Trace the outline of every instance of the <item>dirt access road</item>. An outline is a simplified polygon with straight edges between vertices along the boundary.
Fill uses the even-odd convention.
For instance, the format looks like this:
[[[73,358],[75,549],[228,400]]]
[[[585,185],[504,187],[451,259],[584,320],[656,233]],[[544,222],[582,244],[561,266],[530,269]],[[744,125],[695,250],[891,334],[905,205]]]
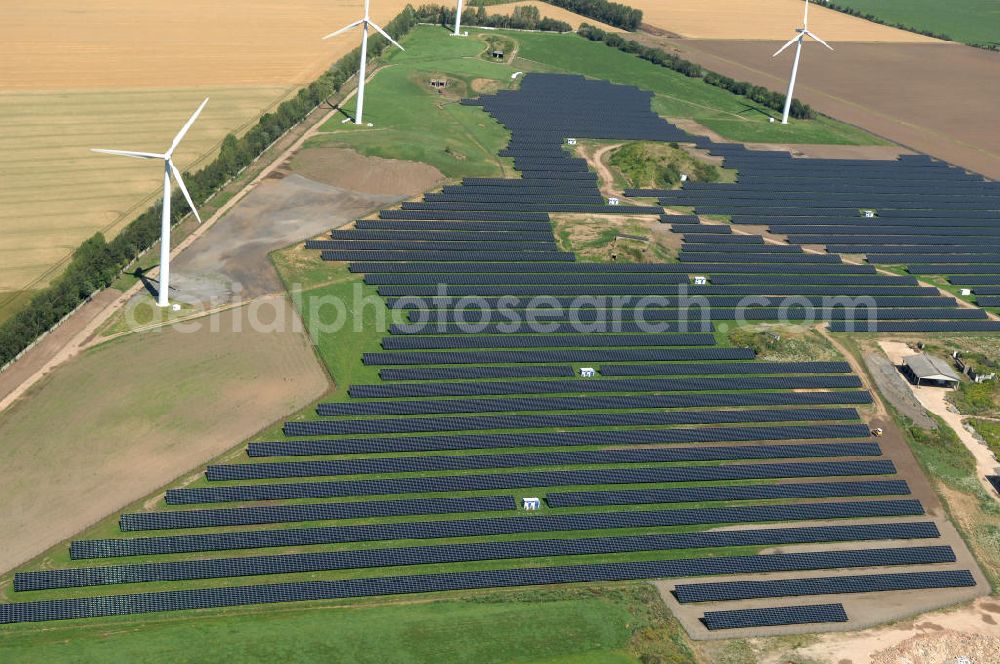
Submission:
[[[1000,58],[994,53],[948,42],[903,44],[834,42],[835,53],[809,43],[804,50],[795,95],[821,112],[913,149],[1000,180],[1000,133],[996,129],[992,110],[1000,104],[1000,86],[987,83],[1000,79]],[[785,90],[790,62],[785,57],[771,58],[782,42],[671,38],[642,35],[641,42],[654,43],[717,72],[777,90]]]
[[[924,408],[945,421],[954,431],[975,459],[977,468],[977,478],[989,497],[996,493],[984,476],[995,474],[1000,464],[986,445],[975,437],[965,426],[965,417],[951,406],[945,398],[950,391],[946,388],[927,386],[914,386],[907,383],[914,396]],[[915,354],[905,343],[892,341],[880,341],[879,345],[894,366],[902,363],[903,358]]]

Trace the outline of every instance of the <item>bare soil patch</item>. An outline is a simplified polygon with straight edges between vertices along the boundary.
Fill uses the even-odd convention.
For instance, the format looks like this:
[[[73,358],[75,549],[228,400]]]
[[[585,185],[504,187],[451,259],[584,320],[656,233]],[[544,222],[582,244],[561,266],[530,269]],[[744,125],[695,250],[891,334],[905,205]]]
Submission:
[[[917,151],[922,152],[1000,180],[1000,136],[989,110],[1000,105],[1000,88],[982,83],[997,78],[997,54],[950,43],[892,44],[835,42],[836,53],[805,49],[795,95],[821,112]],[[787,84],[789,62],[771,56],[782,42],[772,41],[670,39],[651,37],[647,38],[679,52],[681,56],[729,76],[782,91]],[[835,40],[818,29],[817,33],[829,40]]]
[[[224,312],[191,332],[170,328],[130,336],[96,347],[60,368],[0,416],[0,529],[4,534],[4,546],[0,550],[0,570],[7,570],[49,548],[107,515],[150,493],[167,482],[222,453],[288,413],[305,406],[328,389],[328,377],[317,362],[308,337],[290,325],[296,314],[281,295],[251,306]],[[287,324],[260,331],[251,324],[256,312],[264,323],[281,316]]]
[[[292,171],[312,180],[355,192],[402,198],[407,198],[431,189],[446,179],[435,167],[423,163],[364,156],[350,149],[334,147],[316,147],[302,149],[293,159],[290,166]]]
[[[179,255],[172,265],[174,273],[172,284],[177,290],[178,299],[195,303],[219,304],[283,291],[283,287],[267,256],[271,251],[309,238],[353,220],[374,209],[398,200],[402,196],[368,194],[311,180],[293,173],[280,179],[265,179],[206,233],[204,237]],[[368,159],[347,150],[339,151],[358,156],[352,164],[359,170],[365,170]],[[328,177],[332,182],[339,169],[333,168]]]

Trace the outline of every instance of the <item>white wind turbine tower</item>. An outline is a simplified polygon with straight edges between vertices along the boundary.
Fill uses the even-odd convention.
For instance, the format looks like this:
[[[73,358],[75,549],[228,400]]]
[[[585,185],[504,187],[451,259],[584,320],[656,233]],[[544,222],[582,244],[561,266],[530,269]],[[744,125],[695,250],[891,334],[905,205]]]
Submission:
[[[461,32],[460,32],[463,7],[463,0],[457,0],[457,10],[456,14],[455,27],[454,31],[453,36],[462,36]]]
[[[168,295],[170,272],[169,274],[171,220],[170,215],[171,187],[170,179],[172,175],[195,217],[202,222],[182,179],[180,170],[172,163],[172,155],[209,100],[207,97],[180,130],[165,153],[157,153],[100,149],[92,149],[93,152],[131,157],[141,159],[160,159],[164,161],[163,192],[160,260],[159,271],[158,306],[169,307]]]
[[[358,26],[362,26],[361,58],[360,62],[355,125],[361,125],[362,123],[366,69],[368,30],[369,26],[373,28],[391,43],[401,49],[405,50],[378,25],[371,21],[369,17],[369,0],[365,0],[364,11],[364,17],[322,38],[324,39],[332,38]]]
[[[814,34],[808,30],[808,0],[805,0],[805,5],[803,27],[796,29],[797,35],[782,46],[779,50],[774,53],[772,57],[776,56],[793,44],[797,45],[796,47],[791,74],[782,116],[782,124],[787,124],[790,110],[799,62],[802,45],[806,35],[827,47],[828,49],[833,50],[831,46]]]

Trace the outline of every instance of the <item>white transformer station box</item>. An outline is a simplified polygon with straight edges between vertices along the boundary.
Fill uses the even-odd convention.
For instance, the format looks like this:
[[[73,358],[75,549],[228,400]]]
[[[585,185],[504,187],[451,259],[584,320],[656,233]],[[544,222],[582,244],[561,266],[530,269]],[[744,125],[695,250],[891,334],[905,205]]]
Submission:
[[[534,511],[540,509],[541,502],[539,498],[535,497],[524,497],[523,500],[523,509],[527,511]]]
[[[609,197],[608,200],[608,205],[616,206],[620,205],[620,199],[617,197]]]
[[[684,183],[685,182],[688,180],[688,175],[686,174],[681,174],[680,177],[680,182]]]
[[[596,372],[594,368],[590,367],[584,367],[580,369],[580,376],[584,378],[591,378],[595,376]]]
[[[577,139],[575,138],[567,138],[567,144],[570,145],[576,145],[577,143]]]
[[[873,210],[864,210],[864,217],[867,218],[874,218],[875,216],[875,211]]]
[[[704,276],[694,276],[693,281],[694,285],[706,285],[707,283],[707,278]]]
[[[960,288],[960,295],[965,296],[970,296],[972,293],[971,289],[966,288],[962,288],[961,290]]]

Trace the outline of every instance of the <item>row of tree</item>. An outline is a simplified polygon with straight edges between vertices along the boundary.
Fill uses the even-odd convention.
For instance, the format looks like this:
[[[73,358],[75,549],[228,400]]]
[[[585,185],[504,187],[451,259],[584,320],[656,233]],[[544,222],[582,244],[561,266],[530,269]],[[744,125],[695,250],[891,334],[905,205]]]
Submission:
[[[600,41],[611,47],[637,56],[652,63],[678,72],[692,78],[700,78],[706,83],[744,97],[773,110],[782,111],[787,95],[745,82],[736,80],[705,69],[692,62],[658,48],[645,46],[633,40],[628,40],[616,33],[610,33],[585,23],[579,27],[578,34],[592,41]],[[789,116],[799,119],[810,119],[816,116],[814,112],[808,105],[803,104],[797,99],[793,99]]]
[[[640,27],[643,17],[642,10],[633,8],[626,5],[605,0],[544,0],[548,3],[607,24],[630,31],[635,31]]]
[[[530,5],[515,7],[511,14],[488,14],[485,5],[480,4],[477,8],[465,8],[462,13],[462,25],[560,32],[569,32],[573,29],[569,23],[541,16],[538,8]],[[456,8],[433,4],[419,6],[415,11],[419,21],[423,23],[435,23],[445,26],[452,26],[455,20]]]
[[[109,242],[100,232],[85,241],[75,251],[65,271],[46,288],[37,293],[26,306],[0,325],[0,366],[5,365],[94,293],[110,285],[136,258],[159,240],[162,203],[157,203],[138,216]],[[239,138],[231,134],[223,140],[218,156],[212,163],[193,174],[185,173],[184,177],[193,201],[199,206],[242,171],[282,134],[306,117],[314,108],[332,95],[357,72],[360,62],[360,49],[355,49],[294,97],[282,102],[274,112],[263,114],[256,125]],[[415,11],[409,6],[384,27],[397,41],[419,22]],[[172,198],[173,223],[186,215],[186,204],[178,191]],[[369,58],[381,54],[388,42],[378,34],[369,39]]]

